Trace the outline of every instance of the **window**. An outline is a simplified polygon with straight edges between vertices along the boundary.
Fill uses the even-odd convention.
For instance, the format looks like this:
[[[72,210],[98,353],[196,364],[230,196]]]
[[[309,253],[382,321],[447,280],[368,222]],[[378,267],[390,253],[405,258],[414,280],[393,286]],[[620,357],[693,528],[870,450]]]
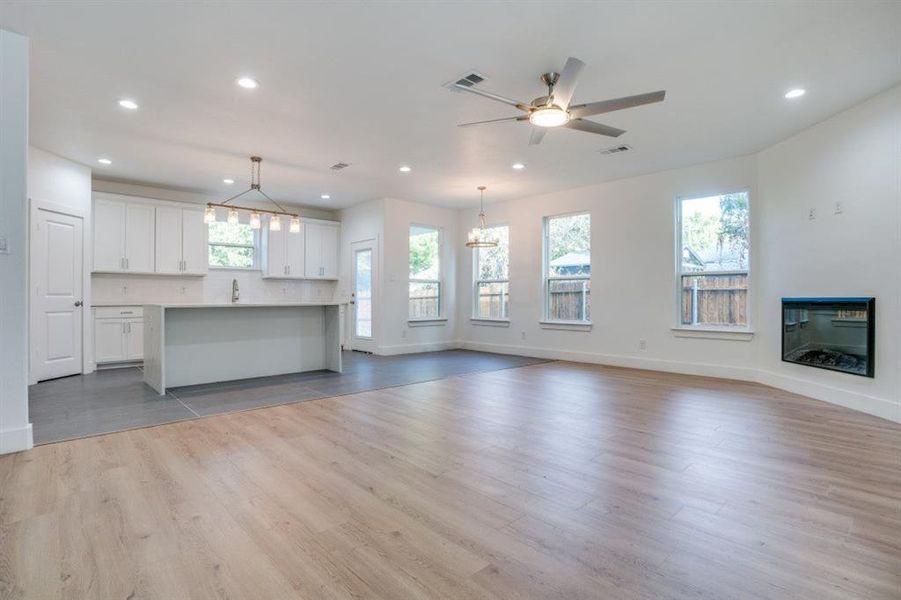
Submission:
[[[677,268],[678,324],[682,327],[748,327],[749,211],[749,197],[747,192],[707,197],[679,199],[677,203],[677,235],[678,261]]]
[[[491,248],[474,248],[474,302],[473,317],[477,319],[507,319],[509,315],[508,311],[509,295],[509,226],[494,226],[486,229],[491,237],[498,240],[498,246]]]
[[[544,223],[545,318],[549,321],[590,322],[591,228],[589,214],[577,214],[551,217],[546,217]]]
[[[226,222],[214,222],[209,224],[209,263],[210,267],[253,269],[255,262],[255,240],[254,231],[249,224],[240,224],[232,225]]]
[[[441,243],[440,230],[436,228],[412,225],[409,234],[409,319],[414,320],[440,319],[442,309],[441,297],[440,250]]]

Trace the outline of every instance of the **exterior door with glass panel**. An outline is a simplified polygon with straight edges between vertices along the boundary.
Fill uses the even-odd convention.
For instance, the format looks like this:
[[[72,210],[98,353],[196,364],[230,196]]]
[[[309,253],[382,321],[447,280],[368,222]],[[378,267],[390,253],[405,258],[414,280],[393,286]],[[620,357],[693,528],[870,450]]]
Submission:
[[[374,291],[377,274],[376,248],[373,240],[351,243],[351,261],[352,284],[350,309],[351,317],[351,326],[350,345],[352,350],[358,350],[368,352],[374,352],[375,348],[373,316],[374,312]]]

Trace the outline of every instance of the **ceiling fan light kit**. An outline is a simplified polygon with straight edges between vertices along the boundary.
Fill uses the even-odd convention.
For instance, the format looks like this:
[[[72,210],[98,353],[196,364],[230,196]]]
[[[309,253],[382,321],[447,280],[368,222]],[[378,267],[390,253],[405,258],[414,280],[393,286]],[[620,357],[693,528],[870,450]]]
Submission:
[[[512,106],[526,113],[525,115],[498,118],[460,124],[460,127],[508,121],[527,121],[538,129],[534,129],[530,138],[530,145],[540,144],[547,129],[560,127],[612,137],[617,137],[623,134],[624,130],[587,120],[583,117],[611,112],[642,105],[663,101],[665,96],[665,91],[661,91],[584,104],[574,105],[571,102],[578,78],[586,63],[570,56],[561,73],[545,73],[540,76],[542,83],[547,86],[547,94],[535,99],[530,103],[522,102],[477,88],[475,84],[467,85],[456,82],[454,88]]]
[[[270,231],[281,231],[281,216],[289,217],[289,233],[300,233],[300,223],[299,214],[285,211],[283,207],[261,190],[260,169],[262,158],[257,156],[251,156],[251,180],[250,187],[244,191],[231,197],[220,203],[208,202],[205,210],[204,222],[208,224],[216,222],[217,218],[216,207],[228,209],[227,222],[233,226],[240,222],[240,210],[250,213],[249,222],[252,229],[261,229],[261,214],[270,215],[269,227]],[[270,210],[229,204],[234,200],[252,191],[256,191],[277,208],[277,210]]]

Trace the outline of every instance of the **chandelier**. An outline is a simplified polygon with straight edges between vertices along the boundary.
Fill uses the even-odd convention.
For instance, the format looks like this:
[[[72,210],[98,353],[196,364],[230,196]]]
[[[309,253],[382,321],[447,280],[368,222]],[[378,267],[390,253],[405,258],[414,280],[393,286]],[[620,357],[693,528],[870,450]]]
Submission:
[[[492,236],[488,231],[486,227],[484,209],[484,196],[485,186],[480,186],[477,188],[480,192],[480,202],[479,225],[471,230],[468,235],[468,240],[465,245],[471,248],[488,248],[497,247],[499,242],[497,238]]]
[[[216,208],[228,208],[227,223],[234,225],[239,223],[240,216],[239,211],[249,211],[249,222],[252,229],[261,229],[261,214],[270,215],[269,226],[270,231],[281,231],[282,217],[289,217],[289,232],[294,233],[300,233],[300,219],[298,214],[286,212],[283,207],[261,190],[260,169],[262,158],[258,156],[251,156],[251,180],[250,187],[246,190],[229,198],[221,203],[208,202],[203,221],[207,224],[217,222]],[[230,204],[235,199],[255,190],[279,210],[267,210]]]

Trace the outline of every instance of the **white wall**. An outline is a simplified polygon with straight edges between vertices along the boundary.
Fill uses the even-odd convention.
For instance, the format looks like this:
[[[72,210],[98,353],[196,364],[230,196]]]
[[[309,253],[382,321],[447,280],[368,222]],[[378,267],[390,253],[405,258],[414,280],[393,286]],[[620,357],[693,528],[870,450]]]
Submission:
[[[758,327],[758,365],[763,373],[762,381],[801,393],[901,421],[901,209],[901,87],[897,87],[809,129],[758,154],[761,223],[759,229],[760,245],[756,254],[760,266],[757,290],[761,317]],[[787,296],[876,296],[876,350],[875,379],[857,377],[785,363],[780,361],[780,298]],[[810,221],[809,210],[815,210],[815,219]],[[840,203],[840,214],[836,214],[836,204]]]
[[[28,449],[33,445],[31,425],[29,421],[27,395],[27,358],[28,354],[26,284],[27,181],[28,117],[28,38],[0,29],[0,237],[7,239],[7,253],[0,255],[0,369],[0,454]]]
[[[379,339],[379,351],[383,354],[393,354],[448,349],[456,346],[456,305],[459,300],[457,292],[456,255],[460,241],[457,229],[458,211],[388,197],[384,202],[384,230],[382,282],[383,286],[382,334]],[[448,320],[424,324],[412,324],[408,323],[409,303],[409,231],[412,224],[439,227],[442,231],[441,265],[443,317]]]
[[[458,241],[459,288],[459,338],[467,348],[634,367],[742,378],[754,378],[755,340],[694,339],[675,336],[672,327],[676,324],[674,210],[676,196],[709,195],[747,189],[751,193],[752,247],[756,243],[755,229],[758,214],[755,189],[756,165],[754,157],[744,157],[486,206],[488,224],[507,224],[510,228],[510,327],[476,325],[470,322],[472,307],[472,251]],[[590,331],[566,331],[542,328],[542,217],[573,212],[590,212],[592,228],[592,327]],[[477,209],[461,212],[460,231],[466,231],[477,222]],[[646,341],[646,351],[639,348],[640,339]]]
[[[342,224],[339,263],[339,281],[336,292],[336,298],[341,302],[349,302],[352,289],[352,243],[373,240],[374,253],[373,300],[373,318],[372,327],[373,345],[377,348],[383,332],[383,303],[381,274],[383,270],[383,255],[381,247],[384,236],[384,220],[385,200],[377,199],[341,211],[340,218]],[[352,316],[349,309],[346,313],[345,334],[345,345],[349,344],[349,339],[352,329]]]
[[[211,269],[206,277],[100,274],[91,275],[93,304],[109,304],[113,303],[134,304],[164,302],[230,302],[232,279],[238,280],[242,301],[250,302],[331,300],[335,296],[336,282],[276,280],[263,279],[260,270]],[[224,198],[216,198],[190,192],[157,187],[94,179],[92,188],[96,192],[105,192],[145,198],[202,204],[210,201],[221,202]],[[320,209],[300,207],[299,211],[302,217],[331,220],[337,220],[339,213]],[[263,202],[241,201],[242,206],[263,206]],[[229,190],[235,193],[241,190]]]
[[[58,210],[83,218],[83,301],[88,308],[92,302],[90,269],[92,253],[92,232],[91,169],[87,167],[34,147],[30,147],[28,167],[28,197],[30,201],[32,219],[37,208]],[[86,307],[83,311],[83,345],[85,349],[93,348],[93,332],[91,311]],[[33,280],[34,267],[39,263],[32,258],[39,249],[29,241],[29,260],[30,270],[29,281]],[[93,361],[89,351],[83,355],[84,372],[93,371]],[[29,356],[32,361],[38,358],[38,354],[34,339],[30,338]],[[30,330],[36,330],[39,315],[30,309]],[[36,375],[30,368],[29,383],[37,382]],[[33,301],[29,298],[30,308]]]

